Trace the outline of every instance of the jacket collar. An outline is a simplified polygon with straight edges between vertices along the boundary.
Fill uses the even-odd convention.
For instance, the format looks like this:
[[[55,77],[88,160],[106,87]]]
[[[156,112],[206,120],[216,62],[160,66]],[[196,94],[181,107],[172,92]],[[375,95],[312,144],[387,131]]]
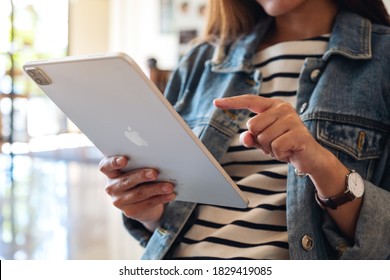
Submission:
[[[372,57],[371,48],[371,33],[372,25],[369,20],[353,13],[342,11],[338,15],[335,22],[329,44],[328,49],[324,54],[323,59],[326,60],[333,54],[339,54],[352,59],[369,59]]]
[[[340,11],[336,18],[333,28],[328,48],[323,57],[323,60],[328,60],[331,56],[336,54],[344,56],[351,59],[370,59],[372,55],[371,52],[371,30],[372,26],[369,20],[351,12],[344,11]],[[253,72],[251,60],[257,49],[267,30],[273,21],[272,17],[266,17],[259,22],[251,33],[242,37],[230,46],[217,46],[212,61],[212,70],[215,72],[225,73],[232,72]]]

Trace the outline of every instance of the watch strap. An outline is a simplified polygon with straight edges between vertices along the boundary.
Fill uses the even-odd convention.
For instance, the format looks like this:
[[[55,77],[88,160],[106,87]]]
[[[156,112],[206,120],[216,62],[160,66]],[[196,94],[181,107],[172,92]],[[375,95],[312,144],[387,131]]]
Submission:
[[[348,181],[349,176],[353,173],[355,173],[355,170],[350,170],[350,171],[346,176],[346,184],[345,182],[346,189],[343,193],[334,197],[326,198],[324,198],[318,195],[317,191],[315,191],[315,199],[318,205],[323,209],[329,208],[334,209],[348,202],[353,201],[357,197],[349,190]]]
[[[321,208],[324,209],[328,208],[335,209],[340,206],[355,199],[356,197],[348,190],[345,191],[345,192],[335,197],[327,198],[323,198],[319,196],[317,192],[315,192],[315,197],[316,201]]]

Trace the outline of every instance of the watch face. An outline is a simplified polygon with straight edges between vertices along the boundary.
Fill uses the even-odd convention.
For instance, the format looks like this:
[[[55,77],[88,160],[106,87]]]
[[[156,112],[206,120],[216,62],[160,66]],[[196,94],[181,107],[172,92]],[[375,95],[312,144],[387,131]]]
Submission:
[[[348,179],[348,188],[352,194],[353,194],[357,197],[359,197],[363,196],[364,190],[364,184],[363,180],[359,174],[355,172],[353,172],[349,174]]]

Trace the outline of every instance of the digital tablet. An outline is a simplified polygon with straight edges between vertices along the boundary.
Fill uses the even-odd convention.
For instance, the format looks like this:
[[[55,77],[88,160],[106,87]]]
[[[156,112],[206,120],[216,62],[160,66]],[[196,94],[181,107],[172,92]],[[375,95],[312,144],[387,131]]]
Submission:
[[[69,119],[78,127],[105,156],[126,155],[130,160],[126,170],[142,168],[156,168],[160,173],[159,180],[174,183],[177,200],[240,208],[247,208],[248,200],[230,177],[196,136],[163,95],[130,57],[122,53],[111,53],[107,54],[81,56],[31,62],[24,64],[24,70]]]

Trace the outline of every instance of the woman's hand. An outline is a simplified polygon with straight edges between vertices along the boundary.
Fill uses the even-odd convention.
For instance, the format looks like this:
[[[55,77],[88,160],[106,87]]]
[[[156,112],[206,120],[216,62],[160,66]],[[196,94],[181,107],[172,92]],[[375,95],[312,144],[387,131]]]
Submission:
[[[312,136],[301,120],[293,107],[288,103],[280,100],[248,95],[243,95],[229,98],[217,99],[214,102],[215,106],[221,109],[248,109],[257,114],[248,121],[247,126],[248,130],[241,135],[241,141],[245,147],[256,147],[271,155],[278,160],[291,163],[295,168],[304,173],[308,173],[317,190],[318,194],[323,197],[333,197],[344,192],[346,188],[345,183],[345,177],[350,172],[334,155],[319,144]],[[328,209],[328,212],[342,231],[352,240],[354,238],[357,221],[362,203],[362,199],[360,198],[335,209]]]
[[[153,169],[143,169],[135,170],[125,173],[120,171],[127,165],[128,159],[122,156],[101,159],[99,166],[101,172],[106,175],[108,179],[106,187],[106,191],[111,197],[114,205],[122,211],[127,217],[138,221],[144,224],[151,231],[155,229],[164,211],[164,204],[169,202],[175,199],[174,186],[170,183],[156,181],[158,177],[158,172]]]
[[[214,102],[215,106],[221,109],[248,109],[257,114],[247,122],[248,130],[241,135],[241,141],[244,146],[249,147],[257,147],[267,154],[271,154],[276,159],[285,162],[289,162],[298,170],[305,173],[314,173],[314,169],[322,165],[321,160],[329,154],[322,146],[317,143],[303,123],[293,107],[288,103],[277,99],[273,99],[250,95],[244,95],[229,98],[217,99]]]

